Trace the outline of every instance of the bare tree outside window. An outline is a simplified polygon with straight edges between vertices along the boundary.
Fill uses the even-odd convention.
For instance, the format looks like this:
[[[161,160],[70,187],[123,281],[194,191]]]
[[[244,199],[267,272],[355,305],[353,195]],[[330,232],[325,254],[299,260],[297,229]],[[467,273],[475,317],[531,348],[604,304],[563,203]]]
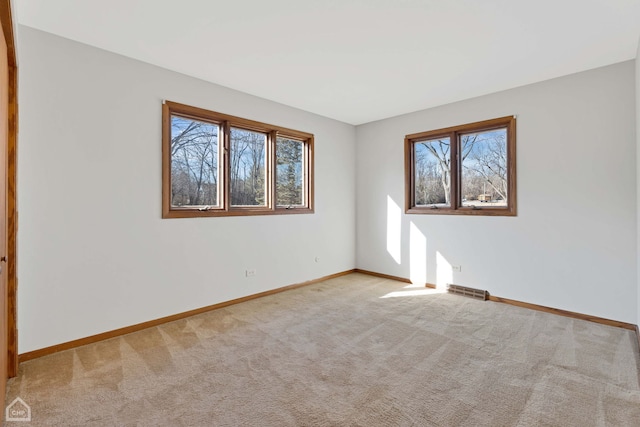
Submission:
[[[266,206],[265,192],[266,178],[266,150],[267,134],[238,128],[231,128],[230,136],[231,146],[230,152],[231,156],[230,164],[231,170],[231,206]]]
[[[218,206],[218,145],[219,125],[177,116],[171,116],[171,202],[172,206]]]
[[[450,206],[450,200],[451,173],[450,166],[450,151],[451,147],[449,138],[441,138],[441,139],[417,142],[414,144],[415,156],[415,203],[419,206],[433,205],[440,206]]]
[[[469,146],[469,154],[463,159],[461,189],[463,206],[476,206],[484,204],[495,206],[507,206],[508,197],[507,155],[506,132],[505,128],[491,131],[469,134],[461,136],[461,146]]]

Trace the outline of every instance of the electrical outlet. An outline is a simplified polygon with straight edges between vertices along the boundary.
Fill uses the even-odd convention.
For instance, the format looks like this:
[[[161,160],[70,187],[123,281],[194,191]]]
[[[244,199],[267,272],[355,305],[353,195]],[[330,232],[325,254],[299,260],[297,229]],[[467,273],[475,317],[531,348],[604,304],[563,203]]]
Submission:
[[[320,257],[315,257],[315,262],[318,263],[320,262]]]
[[[452,271],[457,272],[461,272],[462,270],[462,269],[461,265],[456,265],[458,266],[452,266]]]
[[[254,277],[256,274],[256,270],[254,269],[247,269],[245,272],[246,277]]]

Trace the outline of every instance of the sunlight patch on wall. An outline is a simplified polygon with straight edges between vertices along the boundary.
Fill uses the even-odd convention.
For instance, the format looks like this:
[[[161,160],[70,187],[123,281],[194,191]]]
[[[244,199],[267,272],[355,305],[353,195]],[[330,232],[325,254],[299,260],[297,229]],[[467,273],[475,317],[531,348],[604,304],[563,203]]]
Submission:
[[[412,221],[410,224],[410,251],[409,255],[410,259],[410,279],[413,284],[423,287],[427,281],[427,239],[417,226]]]
[[[390,196],[387,196],[387,251],[393,258],[397,264],[401,264],[401,229],[402,213],[401,209],[393,200]]]
[[[438,250],[436,253],[436,285],[439,290],[446,289],[447,285],[453,283],[453,270],[452,266]]]

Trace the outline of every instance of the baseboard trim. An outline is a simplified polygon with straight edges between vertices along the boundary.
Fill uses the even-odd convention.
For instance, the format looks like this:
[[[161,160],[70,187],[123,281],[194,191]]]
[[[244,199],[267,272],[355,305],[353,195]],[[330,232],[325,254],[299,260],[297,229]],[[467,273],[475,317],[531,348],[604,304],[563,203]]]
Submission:
[[[90,336],[28,352],[19,354],[18,359],[19,363],[71,349],[128,334],[174,321],[244,302],[298,288],[311,285],[319,282],[344,276],[356,272],[356,270],[352,269],[296,284],[286,286],[215,304],[184,312],[160,318]]]
[[[503,303],[533,310],[546,312],[554,314],[607,325],[636,331],[640,346],[640,331],[637,325],[589,315],[545,306],[489,295],[488,300],[490,301]],[[410,279],[375,272],[361,269],[355,269],[355,272],[398,281],[405,283],[411,283]],[[425,287],[432,288],[436,288],[435,284],[425,283]]]
[[[397,281],[405,283],[412,283],[411,280],[404,278],[396,276],[379,273],[367,270],[361,269],[356,268],[354,271],[355,273],[359,273],[376,277],[388,279]]]
[[[540,305],[489,295],[488,300],[507,304],[530,309],[578,319],[626,329],[631,330],[636,330],[637,326],[634,324],[608,319],[590,315],[564,310]]]
[[[384,278],[401,282],[406,283],[412,283],[411,279],[404,278],[397,276],[389,275],[367,270],[355,268],[354,272],[372,276],[377,277]],[[436,289],[436,284],[426,283],[423,285],[428,288]]]

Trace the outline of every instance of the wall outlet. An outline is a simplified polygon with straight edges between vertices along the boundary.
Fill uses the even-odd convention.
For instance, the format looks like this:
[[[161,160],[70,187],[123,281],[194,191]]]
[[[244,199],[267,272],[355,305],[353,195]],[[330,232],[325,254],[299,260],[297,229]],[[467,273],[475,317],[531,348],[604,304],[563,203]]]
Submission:
[[[256,270],[254,269],[247,269],[245,272],[246,277],[254,277],[256,274]]]
[[[456,265],[458,266],[453,266],[451,267],[453,272],[461,272],[462,270],[462,269],[461,265]]]
[[[320,262],[320,257],[316,256],[318,257],[315,257],[315,262],[318,263]]]

